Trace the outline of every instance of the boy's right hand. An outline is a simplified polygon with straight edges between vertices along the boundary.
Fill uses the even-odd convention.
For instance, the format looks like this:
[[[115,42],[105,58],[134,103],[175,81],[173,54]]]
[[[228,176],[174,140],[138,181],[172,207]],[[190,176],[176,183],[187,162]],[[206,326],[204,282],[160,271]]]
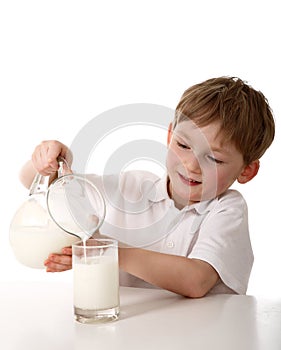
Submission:
[[[64,144],[60,142],[55,140],[49,141],[44,141],[39,144],[35,149],[32,155],[32,163],[37,172],[44,176],[49,176],[57,172],[59,166],[58,163],[57,158],[60,156],[64,158],[69,166],[70,167],[72,163],[73,158],[70,150]]]
[[[19,175],[20,180],[25,187],[29,189],[33,181],[35,174],[39,173],[44,176],[50,176],[50,183],[55,179],[59,166],[57,158],[60,156],[64,158],[68,165],[68,170],[71,171],[71,166],[73,158],[71,152],[67,146],[58,141],[53,140],[51,141],[44,141],[36,147],[32,155],[32,159],[27,162],[22,168]]]

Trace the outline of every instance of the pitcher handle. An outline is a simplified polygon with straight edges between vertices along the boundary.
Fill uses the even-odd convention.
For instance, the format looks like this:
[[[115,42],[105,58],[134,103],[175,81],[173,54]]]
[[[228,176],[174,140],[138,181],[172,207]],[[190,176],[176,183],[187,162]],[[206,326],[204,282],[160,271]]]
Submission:
[[[38,173],[37,172],[32,183],[30,189],[29,195],[32,195],[36,193],[46,193],[48,189],[49,185],[49,176],[44,176]],[[65,167],[69,170],[69,166],[67,162],[63,157],[59,156],[57,160],[59,165],[58,172],[57,170],[58,176],[58,178],[62,177],[65,173]]]
[[[29,194],[30,196],[37,193],[46,193],[48,188],[49,180],[49,176],[44,176],[38,173],[36,173],[36,174],[31,185]]]

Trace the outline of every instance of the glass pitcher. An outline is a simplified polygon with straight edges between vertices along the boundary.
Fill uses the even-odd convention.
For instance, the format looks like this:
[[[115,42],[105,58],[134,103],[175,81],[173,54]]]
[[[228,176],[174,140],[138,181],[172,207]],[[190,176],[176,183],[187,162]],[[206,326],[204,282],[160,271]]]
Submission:
[[[49,178],[38,174],[35,177],[30,189],[29,197],[20,207],[16,212],[12,220],[10,227],[10,243],[15,256],[20,263],[32,268],[44,268],[44,262],[50,253],[60,253],[63,247],[70,246],[74,243],[80,240],[85,240],[92,236],[102,224],[105,214],[105,205],[102,195],[92,183],[84,177],[70,173],[63,175],[63,169],[64,161],[60,160],[58,173],[58,177],[49,187]]]

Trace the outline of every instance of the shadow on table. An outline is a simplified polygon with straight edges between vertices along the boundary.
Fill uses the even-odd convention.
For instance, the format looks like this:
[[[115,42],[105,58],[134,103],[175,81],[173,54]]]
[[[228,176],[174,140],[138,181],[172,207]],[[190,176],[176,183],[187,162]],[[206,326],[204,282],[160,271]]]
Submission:
[[[172,307],[173,304],[181,302],[187,302],[189,299],[174,293],[163,290],[157,290],[157,294],[155,294],[156,291],[152,289],[148,289],[142,290],[141,298],[139,295],[138,288],[134,288],[130,287],[125,289],[121,298],[120,302],[121,304],[120,321],[137,316],[148,313],[158,310],[167,310],[167,308]]]

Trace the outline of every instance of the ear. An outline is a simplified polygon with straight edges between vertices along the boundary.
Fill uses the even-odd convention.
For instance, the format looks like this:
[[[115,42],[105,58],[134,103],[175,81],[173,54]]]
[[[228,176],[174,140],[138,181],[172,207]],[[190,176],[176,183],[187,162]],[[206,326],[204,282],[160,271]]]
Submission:
[[[170,123],[168,128],[167,141],[167,145],[169,145],[171,141],[173,132],[172,129],[172,123]]]
[[[239,183],[244,184],[248,182],[256,176],[258,172],[260,164],[259,160],[256,160],[245,166],[238,177],[237,180]]]

